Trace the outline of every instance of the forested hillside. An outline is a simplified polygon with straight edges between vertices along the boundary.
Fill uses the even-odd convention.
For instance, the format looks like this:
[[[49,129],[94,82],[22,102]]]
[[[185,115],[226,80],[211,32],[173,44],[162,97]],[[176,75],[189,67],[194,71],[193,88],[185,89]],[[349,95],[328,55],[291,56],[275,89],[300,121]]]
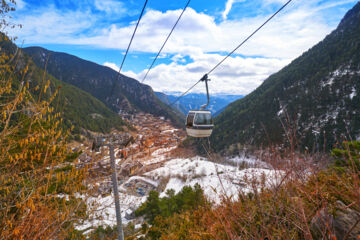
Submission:
[[[122,75],[110,68],[93,63],[65,53],[54,52],[38,47],[30,47],[22,49],[31,56],[35,63],[41,68],[45,69],[49,73],[60,80],[73,85],[89,93],[114,111],[124,113],[133,113],[137,111],[142,111],[153,114],[157,116],[163,116],[170,119],[175,123],[180,124],[177,114],[157,98],[150,86],[139,83],[137,80]]]
[[[20,71],[27,67],[29,70],[24,79],[19,78],[14,80],[18,82],[30,79],[29,84],[35,98],[43,94],[39,89],[35,89],[35,86],[40,86],[45,85],[48,81],[49,87],[49,92],[44,93],[45,97],[48,97],[57,90],[59,90],[58,99],[51,104],[63,115],[65,126],[69,128],[73,125],[75,127],[74,131],[78,133],[81,128],[100,132],[108,132],[112,128],[122,129],[125,123],[118,115],[109,109],[101,102],[84,91],[67,83],[61,81],[46,73],[34,64],[30,57],[19,49],[12,43],[8,41],[0,41],[1,53],[12,54],[16,54],[14,57],[14,65],[17,64],[17,70]]]
[[[318,150],[327,149],[333,145],[344,140],[360,138],[360,2],[352,10],[348,12],[339,25],[337,29],[330,34],[322,41],[299,57],[282,70],[266,79],[262,85],[246,97],[231,104],[215,121],[216,126],[211,141],[216,150],[222,150],[236,143],[257,145],[282,144],[292,141],[300,144],[302,148]]]

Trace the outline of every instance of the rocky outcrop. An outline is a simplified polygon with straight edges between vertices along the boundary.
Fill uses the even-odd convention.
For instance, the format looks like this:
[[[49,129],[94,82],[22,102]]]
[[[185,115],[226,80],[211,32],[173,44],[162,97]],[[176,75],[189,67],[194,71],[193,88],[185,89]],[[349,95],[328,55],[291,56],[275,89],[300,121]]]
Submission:
[[[329,209],[325,207],[320,210],[313,218],[311,222],[311,231],[313,235],[314,239],[343,239],[356,240],[360,239],[360,213],[348,207],[341,201],[337,201],[335,206],[336,210],[334,214],[329,213]]]

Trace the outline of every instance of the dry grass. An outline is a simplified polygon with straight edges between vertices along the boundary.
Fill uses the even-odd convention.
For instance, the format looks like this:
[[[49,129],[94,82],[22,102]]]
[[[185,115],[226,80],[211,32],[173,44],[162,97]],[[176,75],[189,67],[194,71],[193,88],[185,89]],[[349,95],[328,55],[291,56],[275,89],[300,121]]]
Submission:
[[[205,207],[192,213],[175,216],[169,219],[165,229],[161,229],[164,233],[161,239],[184,239],[180,236],[186,236],[186,239],[331,239],[336,239],[336,233],[331,226],[330,217],[324,220],[324,226],[329,226],[323,230],[320,237],[313,232],[311,222],[321,209],[333,215],[338,210],[336,206],[337,201],[341,201],[347,206],[356,210],[360,210],[359,172],[349,168],[342,174],[332,169],[320,170],[315,160],[307,156],[292,153],[291,155],[276,156],[279,167],[276,181],[269,187],[265,179],[259,181],[254,178],[245,179],[247,185],[251,188],[251,192],[239,192],[239,197],[237,201],[231,201],[225,197],[221,205],[214,208]],[[342,237],[346,239],[351,236],[350,231],[353,226],[349,226],[347,230],[348,234]],[[269,163],[275,159],[274,153],[267,155]]]
[[[357,239],[352,232],[359,223],[360,219],[355,219],[350,226],[343,226],[343,232],[336,231],[333,225],[338,211],[343,210],[339,208],[339,203],[343,203],[344,207],[360,212],[360,174],[359,170],[360,148],[356,151],[351,148],[352,144],[344,144],[344,148],[338,159],[348,164],[340,168],[334,168],[334,159],[328,154],[320,153],[314,154],[299,152],[297,137],[294,131],[295,127],[291,127],[286,135],[289,140],[289,148],[275,146],[253,152],[257,158],[271,165],[275,173],[272,180],[264,176],[260,178],[249,176],[241,181],[248,190],[239,191],[237,201],[224,196],[222,205],[210,207],[206,206],[194,212],[173,216],[160,225],[158,231],[162,232],[161,239],[280,239]],[[209,159],[214,162],[223,162],[223,158],[219,155],[214,154],[207,150]],[[316,230],[313,225],[314,221],[320,221],[321,231]]]

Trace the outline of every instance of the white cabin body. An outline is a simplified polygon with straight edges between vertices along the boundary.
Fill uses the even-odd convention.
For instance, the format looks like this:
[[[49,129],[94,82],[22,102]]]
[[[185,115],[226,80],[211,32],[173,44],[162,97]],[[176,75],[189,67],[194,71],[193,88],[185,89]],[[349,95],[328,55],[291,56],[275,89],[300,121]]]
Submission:
[[[212,115],[210,111],[206,110],[190,110],[187,116],[186,123],[186,131],[189,136],[200,138],[203,137],[209,137],[211,134],[213,130],[214,125]]]

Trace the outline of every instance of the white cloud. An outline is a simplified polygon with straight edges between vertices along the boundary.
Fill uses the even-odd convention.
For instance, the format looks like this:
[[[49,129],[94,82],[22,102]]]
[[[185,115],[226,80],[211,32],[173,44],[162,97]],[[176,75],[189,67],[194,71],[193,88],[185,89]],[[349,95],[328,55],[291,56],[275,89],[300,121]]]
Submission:
[[[174,62],[178,62],[185,63],[186,61],[186,59],[184,59],[184,56],[180,54],[177,54],[170,59]]]
[[[121,15],[126,14],[127,10],[123,2],[111,0],[95,0],[94,5],[95,3],[95,6],[98,10],[106,12],[108,14],[112,14]]]
[[[125,72],[120,73],[124,75],[125,75],[125,76],[139,80],[138,76],[139,75],[132,71],[127,71]]]
[[[231,9],[234,2],[234,0],[227,0],[224,12],[222,14],[223,19],[226,20],[227,18],[227,16]]]
[[[210,88],[212,92],[224,92],[242,94],[247,94],[258,86],[267,77],[281,68],[325,37],[336,26],[328,24],[333,16],[325,15],[324,9],[331,8],[351,2],[356,0],[347,0],[329,1],[323,4],[320,0],[308,1],[294,0],[291,4],[236,52],[245,56],[261,56],[257,58],[245,57],[231,57],[211,75]],[[168,42],[163,51],[163,56],[173,56],[170,64],[160,64],[153,69],[145,82],[151,85],[157,91],[185,90],[223,58],[218,54],[209,54],[216,52],[229,52],[266,20],[269,16],[262,15],[254,17],[242,18],[216,22],[214,17],[188,8]],[[126,49],[129,40],[133,32],[136,22],[132,22],[127,25],[114,25],[104,28],[100,28],[96,25],[102,16],[93,15],[86,11],[60,11],[51,5],[47,10],[40,9],[37,13],[23,16],[17,20],[25,26],[16,34],[21,42],[24,38],[25,43],[54,43],[87,45],[104,48],[119,49]],[[153,10],[148,10],[143,17],[134,40],[131,51],[150,53],[156,54],[182,10],[171,10],[164,12]],[[113,0],[95,0],[96,8],[111,15],[114,11],[123,11],[124,7],[121,2]],[[228,0],[222,16],[225,20],[234,3],[242,0]],[[123,73],[140,80],[145,75],[145,70],[137,74],[131,71]],[[262,0],[262,5],[283,3],[287,0]],[[118,66],[113,63],[107,62],[103,64],[118,71]],[[193,62],[186,64],[186,57],[190,57]],[[195,91],[203,91],[203,86],[195,88]],[[86,34],[82,34],[83,30],[88,30]],[[116,10],[116,3],[120,9]]]
[[[283,58],[295,58],[312,46],[324,38],[332,29],[325,23],[321,17],[317,17],[315,13],[310,12],[306,9],[302,9],[279,16],[271,22],[255,35],[241,48],[236,52],[246,55],[250,55]],[[228,46],[226,51],[229,51],[237,45],[259,26],[264,22],[267,17],[257,17],[250,19],[244,19],[240,21],[227,21],[220,24],[222,31],[225,32],[227,37],[223,41],[223,45]],[[236,31],[235,29],[239,29],[241,31]]]
[[[328,26],[323,16],[312,8],[305,5],[301,8],[295,8],[281,14],[275,18],[240,49],[237,53],[248,55],[281,58],[294,58],[324,38],[331,30],[333,26]],[[203,13],[199,13],[190,8],[185,13],[163,51],[165,53],[188,55],[194,51],[203,52],[209,52],[230,51],[235,47],[268,18],[268,16],[262,16],[237,20],[225,21],[217,24],[214,18]],[[155,53],[159,50],[165,38],[179,15],[181,10],[163,12],[150,10],[144,16],[137,33],[132,46],[132,51],[148,52]],[[109,28],[104,30],[93,37],[74,39],[72,43],[80,44],[95,45],[100,47],[125,49],[133,31],[134,25],[123,27],[119,27],[113,25]]]
[[[19,41],[23,41],[27,44],[32,43],[59,43],[64,44],[73,42],[74,37],[85,29],[89,28],[98,20],[92,16],[88,11],[70,11],[64,12],[60,11],[53,6],[49,6],[44,12],[44,9],[40,9],[29,15],[22,16],[21,18],[15,19],[16,22],[22,24],[22,29],[16,28],[11,31],[11,34],[19,37]]]
[[[202,41],[205,46],[209,39],[219,38],[219,29],[214,22],[214,18],[202,13],[196,13],[193,9],[189,8],[178,25],[163,51],[165,53],[172,53],[177,52],[179,48],[185,51],[192,47],[190,43],[196,41]],[[179,15],[182,10],[168,11],[163,13],[155,10],[149,10],[143,17],[132,45],[132,50],[143,52],[150,52],[154,53],[158,51],[174,23],[175,23]],[[113,25],[106,29],[104,29],[94,36],[92,37],[73,39],[72,43],[78,44],[95,45],[100,47],[125,49],[132,34],[136,23],[134,21],[131,25],[124,27],[120,27]]]
[[[118,72],[119,70],[119,66],[118,66],[114,63],[109,62],[105,62],[103,65],[112,69]]]
[[[53,7],[38,14],[28,15],[18,20],[25,25],[18,34],[20,40],[25,39],[25,43],[53,43],[90,45],[104,48],[121,49],[126,49],[127,45],[135,26],[136,22],[124,27],[120,27],[114,24],[104,29],[94,28],[98,19],[87,12],[60,12]],[[324,15],[320,14],[321,9],[314,7],[311,3],[295,2],[291,4],[241,48],[237,53],[248,55],[281,58],[294,58],[322,39],[329,33],[334,26],[329,26]],[[186,56],[195,51],[199,53],[206,52],[230,51],[266,20],[268,16],[260,16],[216,23],[214,18],[204,13],[199,13],[189,7],[163,50],[163,53],[179,54]],[[131,51],[147,52],[156,53],[159,49],[182,10],[175,10],[163,12],[149,9],[144,16],[134,40]],[[106,3],[117,4],[112,0],[96,0],[99,8],[110,11],[110,7]],[[95,29],[86,35],[78,33],[85,29]],[[229,4],[240,0],[228,0]],[[283,1],[281,0],[263,0],[267,1]],[[348,2],[351,0],[344,0],[341,2]]]
[[[264,1],[263,3],[264,5],[275,4],[284,4],[289,0],[262,0]]]
[[[277,71],[290,62],[290,60],[269,59],[259,58],[245,58],[236,56],[230,58],[210,76],[209,88],[211,93],[220,93],[247,94],[253,90],[258,86],[271,74]],[[161,64],[152,69],[144,83],[152,86],[155,91],[184,91],[202,77],[204,73],[210,70],[208,66],[213,66],[224,57],[218,54],[202,54],[192,57],[194,62],[184,65],[173,62],[169,64]],[[136,79],[142,79],[146,71],[142,71],[138,74],[123,72]],[[204,92],[204,86],[199,84],[192,92]]]
[[[16,0],[16,9],[19,10],[23,9],[26,5],[26,3],[22,0]]]
[[[225,9],[223,13],[222,14],[223,20],[226,20],[227,19],[227,15],[228,15],[232,7],[235,2],[239,2],[242,0],[238,1],[240,0],[227,0],[225,7]]]
[[[350,3],[352,3],[355,1],[353,0],[339,0],[335,2],[332,2],[323,4],[316,8],[316,11],[320,11],[326,9],[335,7]]]

